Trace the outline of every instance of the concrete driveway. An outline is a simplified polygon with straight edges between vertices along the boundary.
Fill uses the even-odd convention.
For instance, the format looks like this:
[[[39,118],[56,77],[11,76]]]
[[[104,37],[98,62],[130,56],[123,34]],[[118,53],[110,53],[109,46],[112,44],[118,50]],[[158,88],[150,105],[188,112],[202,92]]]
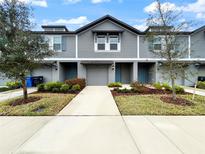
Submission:
[[[73,101],[71,105],[66,107],[60,115],[53,117],[0,117],[0,153],[6,154],[11,152],[15,154],[28,154],[32,153],[39,154],[111,154],[190,154],[205,154],[205,117],[201,116],[120,116],[116,110],[116,106],[110,97],[112,97],[105,87],[89,87],[77,97],[77,101]],[[99,96],[103,90],[107,98],[101,97],[91,97],[90,91],[91,89],[95,90],[95,95]],[[78,97],[86,98],[81,101]],[[107,110],[110,112],[106,112],[107,107],[113,108]],[[87,105],[93,109],[88,109]]]
[[[60,115],[104,115],[120,115],[120,113],[113,98],[109,88],[105,86],[88,86],[70,102],[59,114]]]

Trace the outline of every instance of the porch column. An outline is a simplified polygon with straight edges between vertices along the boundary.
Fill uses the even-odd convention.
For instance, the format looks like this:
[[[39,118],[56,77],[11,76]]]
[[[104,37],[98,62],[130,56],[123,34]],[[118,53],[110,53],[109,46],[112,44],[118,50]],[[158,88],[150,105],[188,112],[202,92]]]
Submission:
[[[79,62],[77,64],[77,74],[78,78],[82,78],[86,79],[86,66],[84,65]]]
[[[159,80],[158,74],[159,76],[158,72],[159,74],[158,69],[158,62],[155,62],[155,81],[153,82],[159,82],[159,81],[158,78]]]
[[[138,62],[133,62],[133,81],[138,81]]]
[[[108,70],[108,82],[110,83],[115,82],[115,68],[116,70],[115,66],[115,62],[112,63],[114,64],[109,65]]]

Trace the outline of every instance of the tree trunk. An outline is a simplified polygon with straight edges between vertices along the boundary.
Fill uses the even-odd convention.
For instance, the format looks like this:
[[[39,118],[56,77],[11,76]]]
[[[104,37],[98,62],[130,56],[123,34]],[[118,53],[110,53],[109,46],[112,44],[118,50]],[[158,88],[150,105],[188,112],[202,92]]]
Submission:
[[[175,83],[175,79],[173,78],[171,79],[172,89],[172,96],[173,100],[176,100],[176,96]]]
[[[28,98],[27,90],[26,81],[25,79],[22,79],[22,83],[23,93],[23,98],[26,99]]]

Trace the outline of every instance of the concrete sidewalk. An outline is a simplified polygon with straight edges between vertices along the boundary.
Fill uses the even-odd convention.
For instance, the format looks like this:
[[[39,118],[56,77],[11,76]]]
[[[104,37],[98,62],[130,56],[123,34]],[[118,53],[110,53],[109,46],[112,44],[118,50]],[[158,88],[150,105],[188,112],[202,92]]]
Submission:
[[[13,154],[26,154],[30,153],[41,154],[84,154],[115,154],[113,153],[122,154],[164,154],[205,154],[205,117],[201,116],[196,117],[186,116],[126,116],[120,117],[122,116],[58,116],[52,120],[43,127],[17,149]],[[4,141],[1,146],[3,147]]]
[[[70,102],[59,114],[60,115],[104,115],[120,115],[119,111],[114,100],[109,88],[105,86],[88,86]]]
[[[205,90],[196,88],[195,94],[203,96],[205,96]],[[184,87],[185,91],[193,94],[195,89],[191,87]]]
[[[0,93],[0,102],[6,100],[21,96],[23,95],[23,90],[21,89],[18,89],[14,90],[3,92]],[[35,88],[28,88],[28,94],[31,93],[35,92],[38,90]]]

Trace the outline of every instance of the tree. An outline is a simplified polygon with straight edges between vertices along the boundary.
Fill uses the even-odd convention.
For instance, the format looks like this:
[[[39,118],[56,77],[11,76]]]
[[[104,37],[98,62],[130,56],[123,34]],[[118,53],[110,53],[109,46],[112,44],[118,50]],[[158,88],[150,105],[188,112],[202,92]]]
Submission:
[[[28,99],[27,92],[26,81],[26,77],[30,72],[30,71],[39,66],[42,62],[45,57],[51,56],[54,53],[48,49],[48,44],[43,37],[39,35],[32,32],[31,29],[33,25],[30,20],[29,20],[32,14],[31,12],[31,8],[27,5],[17,0],[4,0],[0,5],[0,53],[1,51],[0,58],[0,72],[2,72],[3,76],[10,79],[19,80],[22,82],[23,93],[24,99]]]
[[[182,21],[182,13],[178,8],[174,8],[167,3],[161,3],[160,0],[157,0],[154,2],[155,6],[154,11],[153,11],[149,13],[149,17],[147,20],[147,24],[150,28],[147,32],[147,38],[151,45],[150,50],[153,53],[162,59],[162,62],[161,62],[167,71],[167,74],[171,82],[172,90],[172,99],[176,101],[175,79],[176,81],[177,77],[182,76],[185,78],[186,75],[184,71],[187,65],[185,62],[179,61],[179,59],[184,57],[188,57],[188,37],[184,37],[180,34],[183,34],[182,30],[184,30],[191,22]],[[154,46],[154,42],[158,42],[157,41],[161,43],[157,43]]]

